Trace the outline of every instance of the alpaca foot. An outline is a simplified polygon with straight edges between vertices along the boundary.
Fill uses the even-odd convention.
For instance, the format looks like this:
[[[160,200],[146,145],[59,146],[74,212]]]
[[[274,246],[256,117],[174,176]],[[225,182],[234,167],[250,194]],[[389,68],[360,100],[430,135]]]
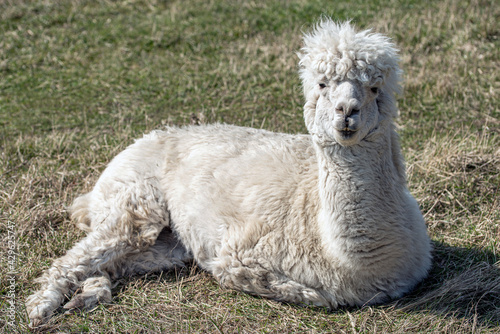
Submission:
[[[302,283],[297,282],[282,276],[280,277],[273,272],[267,269],[255,260],[251,258],[237,258],[234,256],[228,256],[220,259],[219,265],[213,269],[213,275],[220,283],[224,287],[242,291],[255,295],[261,296],[283,302],[298,304],[311,305],[333,309],[339,305],[333,297],[328,298],[323,294],[321,290],[310,287]]]
[[[69,310],[66,312],[87,310],[91,310],[97,306],[98,304],[111,302],[112,298],[111,291],[111,283],[109,278],[103,276],[101,277],[93,277],[89,278],[83,283],[82,288],[82,292],[74,295],[70,301],[65,304],[63,308]]]
[[[30,320],[29,326],[32,328],[38,327],[46,323],[52,315],[54,311],[57,307],[54,307],[53,302],[42,297],[37,295],[33,295],[27,300],[26,305],[28,316]]]
[[[98,297],[99,296],[82,293],[76,295],[67,303],[62,307],[67,310],[66,313],[71,313],[75,312],[84,311],[84,310],[89,311],[93,310],[97,305],[104,302]]]
[[[336,308],[337,304],[335,300],[327,300],[317,289],[310,288],[291,280],[286,281],[280,281],[270,282],[270,289],[274,295],[272,298],[286,302],[291,302],[295,304],[302,304],[311,305],[319,307]]]

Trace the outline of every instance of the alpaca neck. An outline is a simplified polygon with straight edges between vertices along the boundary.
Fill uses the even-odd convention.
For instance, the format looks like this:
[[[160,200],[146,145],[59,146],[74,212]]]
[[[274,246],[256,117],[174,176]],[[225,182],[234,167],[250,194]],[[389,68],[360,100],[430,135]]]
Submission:
[[[376,141],[364,141],[358,145],[351,147],[343,147],[337,144],[325,147],[315,144],[317,154],[319,170],[319,191],[321,202],[321,211],[319,219],[321,236],[325,247],[335,254],[340,260],[344,259],[352,263],[354,257],[361,252],[370,249],[370,243],[375,247],[386,229],[390,229],[393,222],[397,222],[398,213],[398,200],[404,196],[405,186],[405,175],[396,135],[390,131],[378,135]]]

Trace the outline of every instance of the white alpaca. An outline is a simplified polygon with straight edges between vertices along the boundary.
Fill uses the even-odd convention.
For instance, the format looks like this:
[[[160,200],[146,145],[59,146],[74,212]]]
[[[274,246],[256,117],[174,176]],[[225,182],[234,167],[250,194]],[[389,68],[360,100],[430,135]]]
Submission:
[[[89,234],[52,265],[39,280],[42,288],[27,299],[27,307],[32,325],[38,325],[46,321],[68,296],[79,289],[65,308],[89,308],[100,302],[111,302],[111,280],[124,275],[170,269],[192,259],[209,272],[224,286],[277,300],[336,308],[340,305],[363,305],[383,302],[403,295],[425,277],[431,264],[431,247],[423,219],[416,202],[407,190],[404,164],[393,121],[397,113],[395,95],[400,89],[397,51],[387,37],[366,31],[356,33],[349,23],[339,25],[325,18],[310,34],[306,34],[300,56],[301,73],[306,99],[304,115],[310,135],[292,135],[226,125],[173,128],[153,132],[131,145],[111,162],[91,192],[76,199],[71,215]]]

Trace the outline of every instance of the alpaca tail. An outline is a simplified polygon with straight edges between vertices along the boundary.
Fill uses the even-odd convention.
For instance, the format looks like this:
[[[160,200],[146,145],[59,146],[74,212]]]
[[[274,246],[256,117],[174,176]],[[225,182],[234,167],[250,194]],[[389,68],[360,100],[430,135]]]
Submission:
[[[91,221],[89,217],[89,205],[90,193],[80,196],[74,200],[73,204],[69,207],[69,211],[71,214],[71,219],[75,222],[77,227],[84,231],[88,232],[92,231],[91,225]]]

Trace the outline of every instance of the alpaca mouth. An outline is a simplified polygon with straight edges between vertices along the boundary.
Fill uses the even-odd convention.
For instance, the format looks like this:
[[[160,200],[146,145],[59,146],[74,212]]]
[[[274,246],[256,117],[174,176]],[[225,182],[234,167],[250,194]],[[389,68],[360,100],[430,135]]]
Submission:
[[[339,131],[341,133],[342,137],[347,139],[348,138],[352,137],[355,133],[356,131],[351,130],[347,128],[344,129]]]

